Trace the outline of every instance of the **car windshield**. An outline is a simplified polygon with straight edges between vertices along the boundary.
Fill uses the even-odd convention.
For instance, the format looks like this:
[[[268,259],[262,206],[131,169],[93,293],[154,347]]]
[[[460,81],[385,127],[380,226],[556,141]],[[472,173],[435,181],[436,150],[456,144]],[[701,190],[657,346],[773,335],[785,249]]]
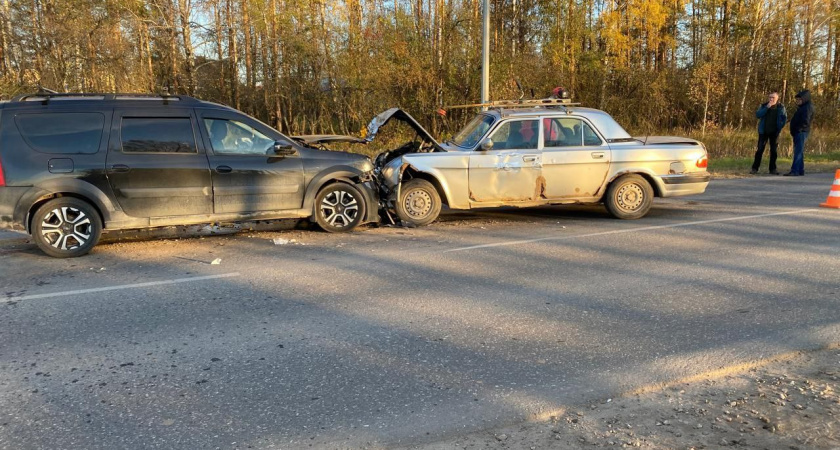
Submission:
[[[458,133],[452,138],[451,142],[460,147],[470,148],[476,145],[478,141],[488,130],[494,121],[494,117],[484,114],[479,114],[473,119]]]

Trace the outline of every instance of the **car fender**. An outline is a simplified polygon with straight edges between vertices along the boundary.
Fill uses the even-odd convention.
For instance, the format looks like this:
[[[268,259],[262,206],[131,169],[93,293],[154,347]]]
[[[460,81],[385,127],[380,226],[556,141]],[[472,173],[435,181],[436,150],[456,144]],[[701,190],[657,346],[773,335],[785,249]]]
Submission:
[[[602,188],[601,192],[606,192],[606,187],[618,178],[627,174],[637,174],[643,176],[646,180],[650,182],[656,196],[660,196],[664,189],[664,184],[659,176],[650,169],[642,167],[632,167],[628,168],[625,168],[611,175]]]
[[[314,211],[314,204],[315,198],[323,186],[336,181],[348,183],[359,189],[365,197],[366,201],[367,212],[365,222],[378,221],[378,201],[372,188],[364,183],[369,175],[357,168],[351,166],[341,165],[339,166],[334,166],[324,169],[314,176],[308,183],[304,197],[303,206],[304,210]]]
[[[91,183],[78,179],[55,179],[43,182],[34,186],[23,195],[17,204],[14,215],[14,221],[23,224],[28,233],[29,230],[29,213],[32,206],[42,199],[59,194],[68,194],[82,198],[92,203],[95,208],[100,212],[104,224],[110,221],[118,210],[105,193]]]
[[[423,178],[430,178],[432,182],[439,191],[443,202],[453,209],[469,209],[469,203],[464,199],[459,199],[454,192],[468,192],[468,176],[462,176],[460,181],[455,179],[455,187],[440,169],[424,164],[423,158],[404,158],[399,170],[399,174],[400,186],[406,171],[411,171],[423,175]]]

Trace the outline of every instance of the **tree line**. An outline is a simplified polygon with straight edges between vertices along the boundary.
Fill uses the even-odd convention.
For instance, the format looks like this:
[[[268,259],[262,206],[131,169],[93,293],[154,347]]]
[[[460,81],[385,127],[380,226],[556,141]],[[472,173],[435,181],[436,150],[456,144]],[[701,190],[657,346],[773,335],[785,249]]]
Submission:
[[[393,105],[406,109],[436,133],[453,132],[472,111],[453,110],[445,117],[435,113],[441,106],[477,102],[480,94],[481,48],[481,0],[0,0],[0,94],[4,99],[42,87],[71,92],[162,92],[187,94],[239,108],[287,133],[356,133],[376,113]],[[819,124],[832,124],[840,117],[840,0],[491,0],[491,98],[547,97],[554,86],[564,86],[578,102],[608,111],[634,132],[652,132],[674,128],[698,129],[754,126],[753,112],[769,90],[779,91],[785,104],[792,108],[793,95],[802,88],[812,89]]]

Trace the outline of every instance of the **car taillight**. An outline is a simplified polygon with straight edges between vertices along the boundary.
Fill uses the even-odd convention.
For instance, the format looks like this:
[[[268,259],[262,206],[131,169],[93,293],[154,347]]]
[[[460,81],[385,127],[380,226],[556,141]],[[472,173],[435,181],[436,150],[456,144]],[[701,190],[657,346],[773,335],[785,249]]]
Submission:
[[[696,166],[699,168],[707,168],[708,166],[708,158],[707,156],[703,156],[696,161]]]
[[[3,186],[5,186],[5,181],[3,172],[2,161],[0,161],[0,187]]]

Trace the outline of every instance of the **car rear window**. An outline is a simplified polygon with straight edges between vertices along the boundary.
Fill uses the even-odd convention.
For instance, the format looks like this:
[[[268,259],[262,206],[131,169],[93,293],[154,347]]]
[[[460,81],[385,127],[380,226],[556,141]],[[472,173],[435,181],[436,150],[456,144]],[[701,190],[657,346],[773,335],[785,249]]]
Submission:
[[[182,118],[178,117],[159,118],[149,117],[124,117],[122,121],[121,129],[122,151],[130,153],[197,153],[197,149],[191,119],[187,117]]]
[[[54,154],[89,154],[96,153],[99,148],[105,121],[104,115],[100,113],[51,113],[19,114],[14,118],[19,131],[28,145],[38,152]]]

